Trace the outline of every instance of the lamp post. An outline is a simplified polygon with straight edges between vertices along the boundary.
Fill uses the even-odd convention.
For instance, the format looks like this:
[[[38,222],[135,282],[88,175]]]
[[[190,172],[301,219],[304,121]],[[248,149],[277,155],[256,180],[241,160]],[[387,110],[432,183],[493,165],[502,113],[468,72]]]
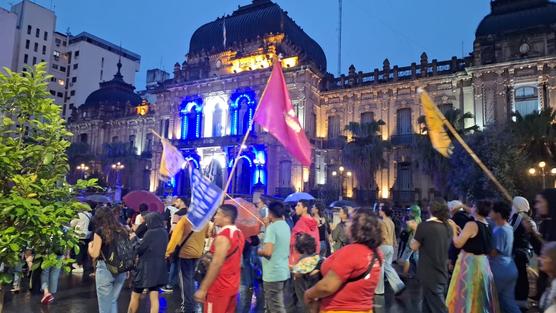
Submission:
[[[332,172],[332,176],[336,177],[337,175],[339,178],[339,182],[340,180],[339,187],[339,200],[343,200],[343,182],[345,177],[352,177],[352,172],[350,171],[346,171],[344,167],[343,166],[339,166],[338,171],[334,171]]]
[[[120,172],[126,167],[121,162],[117,162],[111,166],[114,171],[116,171],[116,180],[115,185],[116,183],[116,188],[114,196],[114,202],[118,203],[121,202],[122,186]]]
[[[537,172],[537,168],[533,167],[529,168],[528,173],[532,176],[536,176],[538,171],[542,179],[542,188],[546,190],[546,178],[547,174],[546,167],[547,165],[545,161],[542,161],[537,164],[537,166],[539,169]],[[553,176],[556,176],[556,168],[552,168],[549,173]]]
[[[79,165],[75,168],[81,173],[82,178],[85,179],[87,178],[87,173],[89,169],[89,167],[83,163]]]

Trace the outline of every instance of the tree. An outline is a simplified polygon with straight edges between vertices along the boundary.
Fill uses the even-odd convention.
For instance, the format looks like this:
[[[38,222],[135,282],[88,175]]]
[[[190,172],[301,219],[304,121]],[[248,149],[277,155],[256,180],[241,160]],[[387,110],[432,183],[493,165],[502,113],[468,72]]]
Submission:
[[[417,136],[414,147],[423,172],[428,173],[435,187],[443,196],[447,196],[450,192],[448,181],[450,177],[449,173],[451,169],[451,165],[449,159],[445,158],[434,149],[427,133],[425,117],[421,115],[418,119],[419,125],[422,125],[420,136]],[[472,133],[478,130],[478,126],[474,125],[469,127],[465,127],[465,121],[469,119],[473,119],[473,115],[469,112],[465,113],[458,109],[451,108],[443,112],[446,118],[462,136]],[[449,135],[453,140],[453,137],[450,133]]]
[[[350,122],[345,129],[351,136],[350,140],[344,137],[344,143],[342,151],[342,156],[345,163],[356,175],[359,185],[362,190],[369,190],[374,183],[373,179],[376,172],[379,168],[385,164],[384,153],[389,147],[389,143],[382,140],[381,133],[381,126],[385,125],[384,121],[380,120],[364,123]]]
[[[519,142],[519,149],[531,162],[546,161],[556,161],[556,127],[554,123],[556,119],[556,112],[551,108],[547,108],[538,113],[536,112],[522,117],[519,113],[515,113],[515,122],[511,122],[510,130],[516,137]]]
[[[35,256],[34,267],[63,266],[67,271],[72,261],[56,257],[60,252],[69,249],[76,249],[78,239],[73,230],[66,227],[79,211],[88,209],[87,205],[76,201],[74,197],[77,191],[96,185],[94,180],[86,181],[80,180],[73,186],[65,182],[69,168],[66,151],[70,144],[68,139],[71,134],[65,127],[65,123],[60,114],[60,108],[49,96],[47,86],[50,76],[46,74],[46,63],[41,63],[21,73],[15,73],[5,67],[6,74],[0,73],[0,262],[9,267],[18,264],[22,250],[32,248]],[[11,278],[4,273],[0,275],[0,284],[9,282]]]

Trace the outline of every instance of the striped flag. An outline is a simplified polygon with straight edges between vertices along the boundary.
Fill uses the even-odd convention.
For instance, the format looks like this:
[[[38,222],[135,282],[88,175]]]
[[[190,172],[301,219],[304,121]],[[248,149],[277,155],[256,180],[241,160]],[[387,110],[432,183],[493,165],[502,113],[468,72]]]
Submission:
[[[163,146],[163,150],[161,158],[160,168],[159,173],[160,179],[164,181],[169,181],[173,177],[179,172],[186,161],[180,151],[174,146],[165,138],[160,138]]]
[[[426,121],[427,128],[430,139],[433,146],[443,157],[448,157],[452,154],[453,148],[451,140],[444,127],[444,121],[447,120],[430,97],[427,92],[420,88],[419,89],[420,97]]]

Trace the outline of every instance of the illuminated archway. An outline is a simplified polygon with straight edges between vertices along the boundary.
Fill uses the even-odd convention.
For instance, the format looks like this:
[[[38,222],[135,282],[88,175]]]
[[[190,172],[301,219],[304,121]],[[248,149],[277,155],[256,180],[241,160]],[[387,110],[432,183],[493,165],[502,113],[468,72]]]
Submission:
[[[202,109],[203,99],[199,96],[189,96],[184,99],[180,105],[179,111],[182,119],[181,124],[181,139],[195,139],[201,137],[202,121]]]
[[[250,88],[241,88],[243,89],[238,89],[231,95],[230,100],[230,135],[240,135],[245,133],[249,126],[253,118],[254,112],[257,104],[255,97],[255,92]]]
[[[216,137],[225,136],[230,133],[228,124],[228,108],[226,98],[223,96],[211,96],[206,98],[205,103],[203,107],[204,126],[203,137],[207,138],[210,137]]]

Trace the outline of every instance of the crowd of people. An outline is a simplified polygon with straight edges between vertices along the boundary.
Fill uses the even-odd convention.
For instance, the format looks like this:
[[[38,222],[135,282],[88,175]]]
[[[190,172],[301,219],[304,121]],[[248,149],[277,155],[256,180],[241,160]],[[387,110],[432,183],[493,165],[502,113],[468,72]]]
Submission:
[[[540,312],[556,313],[556,189],[547,189],[536,196],[533,209],[524,197],[515,197],[511,203],[483,200],[465,204],[460,201],[433,200],[423,212],[416,203],[404,210],[391,207],[388,203],[380,203],[372,209],[344,207],[333,210],[327,209],[322,203],[302,200],[292,205],[276,201],[268,203],[259,198],[255,204],[262,221],[259,234],[246,237],[235,224],[240,208],[230,204],[221,205],[210,223],[197,232],[186,217],[190,201],[183,197],[169,198],[164,213],[150,212],[146,204],[140,206],[138,214],[127,207],[91,204],[93,211],[80,212],[68,227],[74,228],[80,240],[80,253],[71,256],[77,260],[72,271],[94,277],[99,313],[116,313],[122,288],[128,282],[132,291],[128,309],[129,313],[138,312],[142,299],[147,297],[151,313],[159,312],[160,292],[180,294],[179,312],[232,313],[267,312],[271,313],[336,312],[372,312],[374,298],[385,293],[387,282],[396,298],[405,292],[408,280],[417,279],[423,295],[421,312],[473,313],[477,312],[506,313],[528,312],[530,303],[536,303]],[[58,287],[60,268],[42,268],[35,279],[42,293],[41,302],[45,305],[53,303]],[[22,252],[21,265],[11,270],[14,276],[13,292],[19,292],[23,267],[33,268],[32,250]],[[538,276],[532,268],[532,262],[538,258]],[[536,290],[529,290],[531,278],[536,280]],[[57,251],[60,258],[67,256],[67,251]]]

